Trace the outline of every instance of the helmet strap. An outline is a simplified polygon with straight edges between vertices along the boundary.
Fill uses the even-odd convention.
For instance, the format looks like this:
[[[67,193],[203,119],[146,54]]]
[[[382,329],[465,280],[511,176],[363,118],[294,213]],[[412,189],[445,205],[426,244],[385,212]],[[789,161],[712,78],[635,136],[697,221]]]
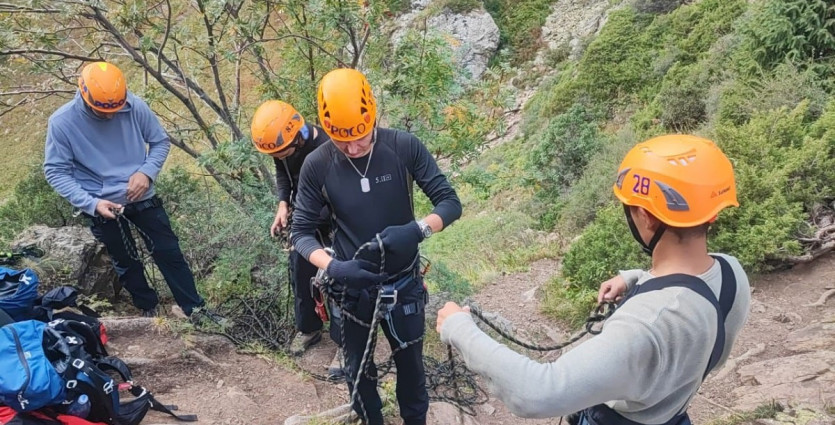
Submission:
[[[649,244],[645,243],[640,234],[636,226],[632,217],[629,205],[623,203],[623,206],[627,222],[633,237],[641,246],[643,251],[647,254],[651,256],[654,250],[667,228],[665,223],[661,222],[650,241]]]

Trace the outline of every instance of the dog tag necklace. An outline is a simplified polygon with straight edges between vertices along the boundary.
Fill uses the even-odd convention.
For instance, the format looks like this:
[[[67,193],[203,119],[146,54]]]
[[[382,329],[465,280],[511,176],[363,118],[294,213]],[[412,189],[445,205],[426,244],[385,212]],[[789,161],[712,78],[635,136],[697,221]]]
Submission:
[[[349,163],[361,177],[360,182],[361,190],[365,193],[370,192],[371,189],[369,180],[366,176],[368,172],[371,160],[373,155],[374,147],[375,143],[372,142],[371,148],[366,166],[364,173],[361,173],[351,160],[346,153],[346,157]]]

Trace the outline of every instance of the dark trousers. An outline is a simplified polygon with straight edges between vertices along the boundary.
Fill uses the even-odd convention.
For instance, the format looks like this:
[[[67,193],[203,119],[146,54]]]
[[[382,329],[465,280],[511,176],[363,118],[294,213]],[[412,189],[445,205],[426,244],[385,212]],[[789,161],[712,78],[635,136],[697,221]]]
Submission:
[[[134,239],[130,234],[128,219],[147,235],[145,242],[156,264],[166,281],[177,303],[188,316],[194,308],[204,305],[204,301],[197,292],[193,275],[181,251],[178,239],[171,227],[169,219],[162,205],[140,208],[137,203],[126,206],[123,217],[115,219],[91,218],[91,232],[107,249],[122,286],[131,294],[133,303],[138,309],[147,310],[155,308],[159,302],[158,294],[148,285],[142,263],[134,258],[137,251]],[[120,224],[127,237],[123,238]]]
[[[290,277],[294,294],[294,301],[295,323],[297,330],[304,333],[309,333],[323,329],[323,323],[315,311],[315,302],[311,294],[311,279],[315,277],[318,269],[297,252],[294,249],[289,256]],[[337,345],[341,345],[340,325],[338,316],[330,314],[331,325],[330,328],[330,337]]]
[[[401,415],[405,425],[424,425],[429,403],[423,363],[423,345],[421,341],[397,352],[394,357],[397,371],[396,386],[396,393]],[[422,279],[418,277],[413,277],[413,282],[398,292],[398,303],[390,313],[392,321],[381,321],[381,326],[392,350],[398,349],[399,343],[395,337],[395,333],[403,343],[407,343],[422,337],[425,331],[424,290]],[[347,318],[343,318],[344,346],[349,393],[353,391],[353,383],[361,362],[369,334],[369,329]],[[382,402],[377,391],[377,379],[369,379],[364,373],[359,382],[358,399],[354,401],[353,409],[363,418],[363,408],[368,419],[368,425],[383,425]],[[362,290],[364,291],[348,290],[342,308],[363,321],[371,323],[377,291]],[[372,352],[367,363],[367,376],[376,377],[377,371]]]

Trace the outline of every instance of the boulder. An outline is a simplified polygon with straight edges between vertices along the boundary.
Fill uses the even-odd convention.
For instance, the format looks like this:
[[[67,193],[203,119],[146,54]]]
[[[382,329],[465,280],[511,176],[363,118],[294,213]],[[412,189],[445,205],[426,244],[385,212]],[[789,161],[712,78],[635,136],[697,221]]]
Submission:
[[[447,37],[455,52],[455,56],[458,63],[469,72],[470,76],[473,80],[478,80],[486,70],[489,60],[497,51],[500,33],[498,28],[490,14],[483,10],[478,10],[463,14],[444,13],[427,19],[427,25]]]
[[[84,295],[97,293],[112,297],[119,286],[117,276],[104,246],[93,237],[89,229],[81,226],[73,226],[53,228],[37,224],[24,230],[12,243],[12,249],[32,245],[36,246],[45,252],[45,256],[39,259],[34,264],[26,266],[33,268],[39,276],[43,291],[62,285],[76,286]]]
[[[462,68],[466,69],[471,80],[478,80],[486,70],[489,60],[497,52],[499,41],[499,29],[492,17],[486,10],[480,8],[464,13],[453,13],[445,9],[439,14],[427,17],[431,0],[413,0],[411,4],[412,10],[404,14],[397,19],[391,39],[395,45],[399,42],[408,29],[422,27],[425,19],[426,26],[429,31],[438,34],[447,41],[454,52],[456,63]]]

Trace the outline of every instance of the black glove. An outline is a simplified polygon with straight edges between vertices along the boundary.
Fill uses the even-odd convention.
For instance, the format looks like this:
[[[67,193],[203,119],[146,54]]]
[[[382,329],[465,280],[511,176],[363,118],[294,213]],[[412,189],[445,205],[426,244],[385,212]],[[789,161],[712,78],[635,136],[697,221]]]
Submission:
[[[418,245],[424,238],[423,234],[415,220],[406,224],[386,227],[380,234],[380,239],[382,243],[385,257],[386,271],[394,273],[403,269],[411,264],[418,250]],[[373,252],[381,252],[378,239],[373,239],[368,249]]]
[[[357,259],[358,260],[342,261],[333,259],[329,264],[326,270],[327,275],[349,288],[361,289],[381,283],[387,279],[388,275],[384,273],[379,273],[379,266],[369,261]]]

